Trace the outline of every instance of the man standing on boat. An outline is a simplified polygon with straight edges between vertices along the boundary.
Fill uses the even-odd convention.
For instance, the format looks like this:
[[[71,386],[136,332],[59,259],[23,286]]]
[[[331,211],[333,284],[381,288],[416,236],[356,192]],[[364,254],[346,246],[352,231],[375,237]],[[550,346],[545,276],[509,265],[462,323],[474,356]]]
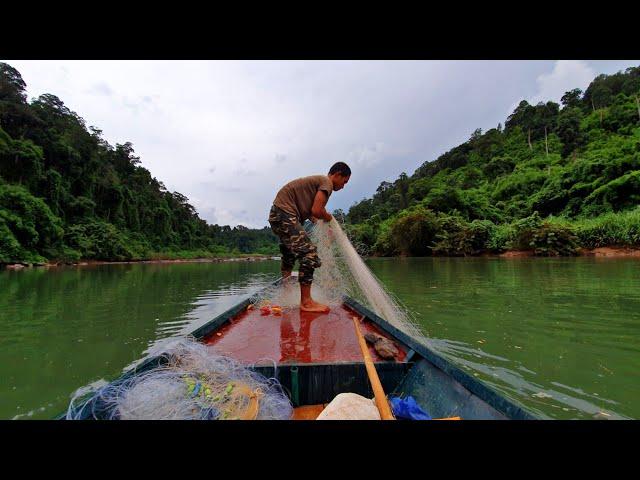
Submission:
[[[328,175],[316,175],[299,178],[288,183],[280,189],[275,198],[269,214],[269,222],[273,231],[280,239],[279,247],[282,254],[282,260],[281,270],[284,279],[290,276],[296,260],[299,260],[299,280],[301,295],[300,310],[311,312],[329,312],[329,307],[314,301],[311,296],[311,287],[313,279],[314,270],[322,265],[317,253],[317,248],[311,241],[302,226],[305,220],[309,219],[314,223],[318,220],[331,221],[333,217],[325,208],[328,200],[333,191],[341,190],[349,180],[351,171],[347,164],[338,161],[330,169]]]

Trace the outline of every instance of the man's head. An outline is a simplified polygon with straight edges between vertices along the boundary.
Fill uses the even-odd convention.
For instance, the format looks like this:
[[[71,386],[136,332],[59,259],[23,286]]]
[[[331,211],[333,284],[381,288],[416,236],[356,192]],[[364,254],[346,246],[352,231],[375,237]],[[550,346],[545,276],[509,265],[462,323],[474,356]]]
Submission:
[[[330,169],[328,175],[332,182],[334,191],[341,190],[348,181],[351,175],[351,171],[349,167],[346,163],[342,162],[336,162]]]

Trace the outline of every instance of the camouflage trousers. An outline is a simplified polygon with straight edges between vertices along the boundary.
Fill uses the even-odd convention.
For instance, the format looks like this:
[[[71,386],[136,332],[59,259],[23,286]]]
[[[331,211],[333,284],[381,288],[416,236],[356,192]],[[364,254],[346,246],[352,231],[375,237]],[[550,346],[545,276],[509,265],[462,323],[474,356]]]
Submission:
[[[282,263],[281,268],[282,272],[291,272],[295,263],[296,259],[299,260],[299,282],[302,284],[311,284],[313,280],[314,269],[321,267],[321,262],[317,254],[317,247],[312,243],[304,229],[295,216],[288,213],[279,208],[274,205],[270,210],[269,221],[273,232],[279,237],[280,241],[279,247],[282,255]]]

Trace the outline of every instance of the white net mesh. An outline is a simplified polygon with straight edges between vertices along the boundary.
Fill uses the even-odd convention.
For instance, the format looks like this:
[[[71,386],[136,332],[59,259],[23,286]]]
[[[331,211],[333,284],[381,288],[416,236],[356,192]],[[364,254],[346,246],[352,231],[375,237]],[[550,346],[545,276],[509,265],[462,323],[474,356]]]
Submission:
[[[371,310],[400,330],[414,337],[422,337],[422,332],[406,308],[402,305],[400,301],[387,291],[375,275],[367,266],[350,241],[335,218],[328,224],[324,222],[318,222],[315,228],[314,237],[320,245],[327,242],[331,242],[333,246],[326,248],[326,257],[333,256],[329,263],[335,265],[333,268],[340,272],[344,293],[365,305]],[[321,257],[324,266],[325,258]]]
[[[86,418],[103,419],[141,420],[265,420],[290,419],[293,413],[291,402],[275,378],[267,378],[247,368],[232,358],[217,353],[214,347],[202,344],[191,338],[176,339],[166,351],[167,364],[112,383],[79,389],[72,397],[66,416],[69,420]]]
[[[322,266],[315,270],[311,296],[318,302],[334,307],[340,306],[346,294],[361,303],[397,328],[415,338],[425,338],[411,315],[398,299],[385,289],[360,256],[335,218],[329,223],[319,220],[311,229],[310,238],[317,247]],[[254,297],[254,301],[257,307],[267,305],[283,307],[298,307],[300,303],[300,291],[295,276],[283,284],[266,289],[260,296]]]

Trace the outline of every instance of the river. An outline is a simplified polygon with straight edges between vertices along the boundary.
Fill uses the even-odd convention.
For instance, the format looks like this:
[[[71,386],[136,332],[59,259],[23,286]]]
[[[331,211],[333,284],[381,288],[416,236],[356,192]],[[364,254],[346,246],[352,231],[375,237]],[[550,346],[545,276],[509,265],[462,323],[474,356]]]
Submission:
[[[590,419],[600,411],[612,418],[640,418],[640,260],[595,258],[484,258],[402,258],[366,260],[368,265],[394,295],[411,311],[434,346],[475,377],[544,416],[560,419]],[[25,269],[21,271],[0,271],[0,419],[50,418],[66,409],[72,391],[101,378],[113,378],[159,342],[196,328],[278,277],[279,261],[238,262],[104,265]]]

